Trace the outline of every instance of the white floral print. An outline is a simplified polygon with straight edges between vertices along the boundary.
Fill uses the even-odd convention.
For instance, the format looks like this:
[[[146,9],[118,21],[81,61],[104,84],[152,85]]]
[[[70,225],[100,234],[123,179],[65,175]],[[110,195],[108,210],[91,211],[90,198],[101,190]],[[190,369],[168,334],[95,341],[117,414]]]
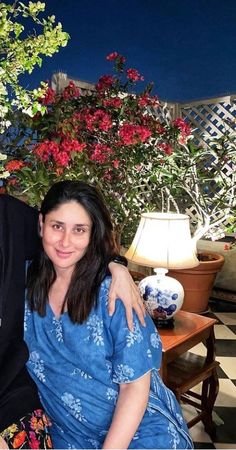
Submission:
[[[64,393],[61,397],[62,402],[67,406],[68,406],[70,410],[72,415],[78,420],[82,422],[86,422],[87,421],[83,415],[82,413],[82,409],[81,402],[79,398],[75,398],[71,393],[65,392]]]
[[[99,317],[93,313],[87,322],[87,329],[89,330],[90,334],[88,338],[86,339],[92,339],[94,343],[98,346],[104,346],[103,331],[103,321],[99,319]]]
[[[44,373],[45,369],[44,366],[44,362],[40,357],[39,353],[35,351],[34,351],[30,353],[29,363],[31,364],[32,368],[33,371],[37,378],[44,383],[46,382],[45,374]]]
[[[57,317],[53,317],[52,324],[53,322],[53,327],[52,332],[54,332],[57,340],[59,342],[63,342],[63,333],[61,320],[56,318]]]
[[[160,337],[159,334],[158,334],[154,332],[154,334],[153,332],[150,336],[150,341],[153,348],[159,348],[159,347],[161,343]]]
[[[121,364],[117,366],[115,375],[114,380],[115,382],[119,383],[123,383],[131,381],[134,376],[134,369],[129,366],[125,364]]]
[[[72,376],[77,375],[79,374],[82,378],[87,379],[92,379],[92,376],[91,376],[87,373],[83,371],[83,370],[79,368],[75,368],[70,374]]]
[[[118,394],[118,392],[111,388],[108,388],[106,392],[107,398],[109,400],[111,400],[115,405],[117,400]]]
[[[30,318],[31,314],[31,312],[26,302],[25,306],[24,321],[24,331],[26,332],[28,329],[28,319]]]
[[[126,338],[127,346],[128,347],[129,347],[135,344],[136,342],[139,343],[143,340],[143,336],[140,329],[139,323],[136,320],[134,323],[134,327],[133,331],[129,331],[129,332]]]

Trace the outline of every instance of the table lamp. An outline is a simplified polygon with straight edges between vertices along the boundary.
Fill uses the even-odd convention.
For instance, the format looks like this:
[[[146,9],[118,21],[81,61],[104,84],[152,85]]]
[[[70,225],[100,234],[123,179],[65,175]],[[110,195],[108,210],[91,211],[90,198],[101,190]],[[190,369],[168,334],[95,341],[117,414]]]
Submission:
[[[189,216],[184,214],[151,212],[141,214],[141,219],[136,233],[132,243],[125,255],[129,261],[145,266],[152,267],[157,275],[152,275],[145,278],[139,283],[139,288],[147,309],[157,326],[162,327],[173,327],[173,317],[182,305],[184,297],[184,290],[181,284],[175,279],[166,275],[169,269],[179,269],[196,267],[199,263],[196,254],[196,242],[191,238],[189,222]]]

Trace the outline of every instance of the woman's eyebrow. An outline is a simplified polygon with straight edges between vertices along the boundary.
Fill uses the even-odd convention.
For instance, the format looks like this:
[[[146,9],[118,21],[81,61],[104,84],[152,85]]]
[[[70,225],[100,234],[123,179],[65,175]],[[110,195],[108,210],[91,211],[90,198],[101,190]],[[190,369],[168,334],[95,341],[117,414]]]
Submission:
[[[60,225],[64,225],[65,223],[65,222],[54,219],[51,219],[50,222],[56,223]],[[86,227],[90,227],[90,225],[85,223],[77,223],[79,224],[75,224],[73,225],[79,227],[81,226]]]

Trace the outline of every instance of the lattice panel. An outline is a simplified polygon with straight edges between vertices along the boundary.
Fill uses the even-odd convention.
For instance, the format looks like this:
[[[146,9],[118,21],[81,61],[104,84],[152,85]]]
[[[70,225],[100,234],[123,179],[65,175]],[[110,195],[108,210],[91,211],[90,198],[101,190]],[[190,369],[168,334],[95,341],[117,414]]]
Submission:
[[[196,103],[185,105],[180,104],[180,115],[190,123],[191,123],[198,141],[202,141],[208,143],[208,137],[217,137],[223,134],[224,130],[233,130],[232,124],[236,122],[236,99],[231,97],[223,98]]]

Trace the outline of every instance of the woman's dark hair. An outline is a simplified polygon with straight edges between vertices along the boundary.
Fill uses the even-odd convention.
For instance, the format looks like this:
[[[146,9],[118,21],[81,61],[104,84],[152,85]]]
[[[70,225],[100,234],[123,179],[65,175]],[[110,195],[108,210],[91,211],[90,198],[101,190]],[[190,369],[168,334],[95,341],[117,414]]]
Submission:
[[[46,195],[42,203],[40,211],[44,221],[47,214],[56,209],[63,204],[72,201],[76,201],[84,208],[91,218],[92,226],[90,240],[86,253],[77,263],[62,307],[62,313],[67,305],[68,315],[73,322],[82,323],[88,316],[93,306],[95,306],[98,290],[103,279],[107,272],[107,266],[110,259],[117,251],[113,235],[113,229],[109,213],[106,207],[100,192],[93,186],[81,181],[72,181],[68,180],[56,183],[52,186]],[[42,317],[46,312],[46,305],[48,300],[49,290],[56,278],[56,274],[52,263],[42,248],[37,258],[33,260],[28,270],[27,282],[28,294],[28,299],[31,310],[36,310]]]

